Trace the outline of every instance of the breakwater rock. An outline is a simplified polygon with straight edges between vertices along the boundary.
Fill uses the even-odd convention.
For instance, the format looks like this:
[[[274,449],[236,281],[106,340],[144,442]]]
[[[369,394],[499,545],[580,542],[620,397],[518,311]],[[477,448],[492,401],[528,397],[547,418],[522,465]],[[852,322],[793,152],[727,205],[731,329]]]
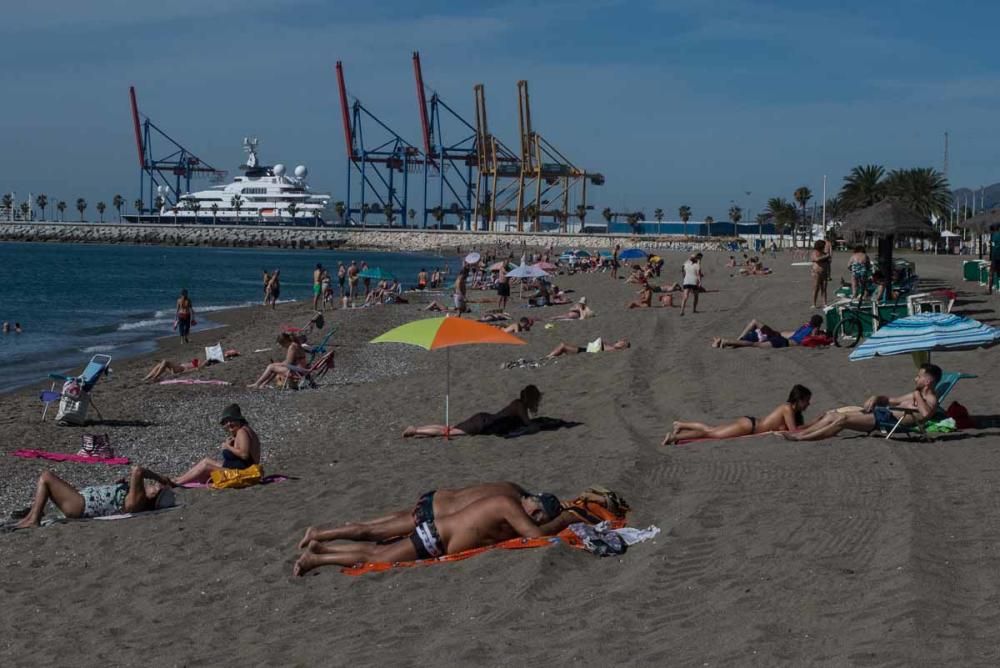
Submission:
[[[449,230],[375,229],[332,227],[272,227],[241,225],[200,225],[31,222],[27,223],[0,223],[0,241],[164,245],[183,246],[262,247],[304,249],[358,248],[392,251],[465,251],[476,248],[510,247],[515,253],[518,248],[580,248],[592,251],[612,249],[618,243],[624,248],[637,245],[647,249],[670,250],[721,250],[729,240],[621,235],[493,232],[472,232]]]

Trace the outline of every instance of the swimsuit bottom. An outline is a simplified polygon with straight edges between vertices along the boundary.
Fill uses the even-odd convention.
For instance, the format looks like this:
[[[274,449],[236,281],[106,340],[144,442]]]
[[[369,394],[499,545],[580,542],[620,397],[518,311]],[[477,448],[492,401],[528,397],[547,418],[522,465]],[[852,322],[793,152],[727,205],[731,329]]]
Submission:
[[[418,525],[434,521],[434,511],[433,500],[436,490],[432,490],[420,496],[417,503],[414,508],[412,514],[415,525]]]
[[[128,486],[126,483],[85,487],[79,491],[84,500],[83,518],[93,518],[117,514],[123,512],[124,502],[128,492]]]
[[[222,465],[224,469],[235,469],[240,470],[248,468],[252,466],[253,462],[248,459],[242,459],[237,456],[228,450],[223,450],[221,453]]]
[[[895,427],[899,419],[891,410],[890,408],[883,406],[876,406],[873,410],[873,414],[875,421],[875,426],[880,429],[891,430]]]
[[[435,524],[432,520],[418,525],[409,537],[417,556],[420,560],[443,556],[446,550],[442,544],[441,539]]]
[[[757,418],[752,416],[743,416],[751,422],[751,432],[749,433],[753,434],[757,432],[756,431]]]

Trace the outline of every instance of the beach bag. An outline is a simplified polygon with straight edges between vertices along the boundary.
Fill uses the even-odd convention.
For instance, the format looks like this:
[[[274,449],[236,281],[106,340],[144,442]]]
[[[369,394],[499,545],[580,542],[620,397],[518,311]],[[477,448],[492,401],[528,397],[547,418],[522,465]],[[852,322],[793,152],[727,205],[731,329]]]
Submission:
[[[84,425],[89,407],[89,396],[77,379],[71,378],[64,383],[58,410],[56,416],[56,422],[61,425]]]
[[[602,486],[591,486],[567,505],[566,510],[575,513],[582,521],[592,524],[596,524],[602,521],[608,521],[617,522],[625,520],[630,507],[626,500],[615,492]]]
[[[965,429],[975,428],[975,423],[966,407],[954,400],[949,406],[946,412],[947,417],[954,419],[956,428],[960,430]]]
[[[110,458],[114,457],[114,452],[110,442],[109,434],[83,434],[81,448],[77,454],[82,456],[106,458]]]
[[[205,354],[206,362],[217,362],[221,363],[225,361],[224,351],[220,343],[213,346],[205,347]]]
[[[263,469],[258,463],[244,469],[222,469],[216,470],[211,473],[211,487],[215,489],[237,489],[259,484],[263,477]]]

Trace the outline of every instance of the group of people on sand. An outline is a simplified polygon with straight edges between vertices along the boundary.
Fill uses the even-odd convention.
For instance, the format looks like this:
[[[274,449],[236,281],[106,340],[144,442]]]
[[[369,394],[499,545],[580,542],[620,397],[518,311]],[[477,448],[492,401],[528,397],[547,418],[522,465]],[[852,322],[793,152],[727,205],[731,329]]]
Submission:
[[[696,439],[723,439],[767,433],[780,433],[784,438],[794,441],[813,441],[829,438],[846,429],[861,432],[870,432],[876,429],[890,431],[898,427],[909,428],[931,417],[938,409],[938,397],[935,388],[943,376],[940,367],[928,363],[920,366],[914,379],[914,390],[898,396],[876,395],[866,398],[862,405],[836,408],[809,422],[804,422],[804,413],[811,403],[812,393],[808,388],[797,384],[793,386],[786,401],[776,407],[764,417],[744,416],[724,424],[713,426],[704,423],[679,420],[674,422],[671,430],[663,440],[663,446]]]
[[[128,476],[110,484],[88,486],[78,489],[51,471],[44,471],[38,479],[31,506],[17,515],[24,515],[14,527],[20,529],[40,526],[47,505],[50,501],[68,518],[73,519],[102,517],[164,509],[176,505],[173,488],[195,483],[206,483],[211,477],[212,472],[222,469],[245,469],[261,462],[261,439],[251,427],[237,404],[231,404],[224,409],[219,423],[228,432],[217,457],[203,459],[181,475],[173,479],[139,466],[132,467]]]

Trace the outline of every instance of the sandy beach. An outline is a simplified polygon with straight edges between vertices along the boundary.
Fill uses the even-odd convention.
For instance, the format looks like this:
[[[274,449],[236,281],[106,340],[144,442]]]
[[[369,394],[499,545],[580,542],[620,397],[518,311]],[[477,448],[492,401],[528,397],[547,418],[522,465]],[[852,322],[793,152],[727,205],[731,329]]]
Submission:
[[[451,350],[452,419],[500,408],[531,382],[544,392],[540,414],[583,424],[518,438],[402,439],[405,426],[443,421],[444,354],[401,345],[365,343],[393,326],[426,316],[416,304],[328,312],[337,365],[316,391],[245,390],[278,351],[273,341],[282,323],[304,323],[309,305],[300,303],[213,313],[226,327],[194,334],[190,346],[165,338],[155,356],[121,361],[94,394],[105,424],[78,429],[40,421],[39,385],[0,400],[0,510],[4,515],[29,503],[37,475],[47,467],[76,485],[108,482],[123,475],[123,467],[49,463],[8,456],[18,447],[76,452],[82,432],[108,432],[118,454],[170,476],[216,451],[224,435],[217,418],[226,405],[236,401],[262,438],[265,470],[293,477],[287,482],[234,491],[183,490],[176,510],[119,521],[78,521],[0,535],[0,662],[7,666],[76,665],[487,665],[598,664],[694,666],[795,665],[996,665],[1000,659],[1000,561],[995,544],[1000,536],[1000,429],[994,398],[1000,390],[996,350],[934,354],[945,370],[975,373],[948,397],[964,404],[983,426],[922,443],[853,436],[797,444],[772,436],[661,447],[673,419],[719,422],[769,412],[799,382],[814,392],[808,416],[873,395],[911,391],[915,370],[909,355],[850,363],[843,348],[713,350],[711,336],[735,337],[752,316],[789,330],[811,316],[809,267],[793,267],[790,252],[766,260],[771,276],[740,277],[724,266],[728,253],[706,253],[705,287],[697,315],[666,308],[626,311],[636,287],[602,273],[558,277],[557,284],[587,298],[598,317],[525,333],[526,346],[466,346]],[[659,525],[663,533],[619,557],[603,559],[564,547],[489,553],[461,562],[352,578],[326,567],[304,578],[291,577],[297,544],[307,526],[368,518],[410,506],[427,489],[507,479],[569,498],[597,483],[618,491],[632,504],[631,526]],[[912,255],[925,284],[959,291],[955,310],[995,326],[997,299],[962,279],[959,257]],[[218,341],[242,355],[188,377],[228,380],[231,386],[160,386],[140,382],[154,359],[188,360]],[[535,368],[502,369],[507,360],[541,357],[561,342],[583,345],[599,336],[607,343],[628,336],[633,346],[624,352],[567,356]],[[667,253],[663,281],[680,280],[681,253]],[[569,307],[518,308],[515,316],[551,317]],[[834,256],[834,278],[845,275],[846,253]]]

